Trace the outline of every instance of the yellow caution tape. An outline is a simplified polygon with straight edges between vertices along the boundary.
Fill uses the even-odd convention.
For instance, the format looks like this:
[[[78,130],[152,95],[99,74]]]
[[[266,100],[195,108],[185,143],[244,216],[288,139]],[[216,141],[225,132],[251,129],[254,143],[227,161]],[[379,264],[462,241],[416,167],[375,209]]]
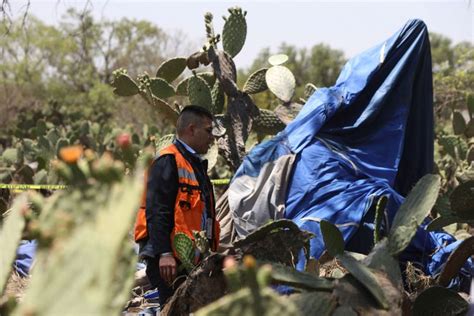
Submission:
[[[24,184],[0,184],[0,189],[4,189],[25,190],[39,190],[43,189],[50,190],[61,190],[67,188],[67,186],[65,185],[44,185]]]
[[[32,184],[0,184],[0,189],[10,189],[19,191],[30,190],[39,190],[43,189],[48,190],[62,190],[67,188],[67,185],[44,185],[36,184],[38,185]],[[226,185],[230,183],[230,179],[212,179],[211,182],[215,185]]]
[[[210,181],[214,184],[212,185],[226,185],[230,183],[230,179],[213,179]]]

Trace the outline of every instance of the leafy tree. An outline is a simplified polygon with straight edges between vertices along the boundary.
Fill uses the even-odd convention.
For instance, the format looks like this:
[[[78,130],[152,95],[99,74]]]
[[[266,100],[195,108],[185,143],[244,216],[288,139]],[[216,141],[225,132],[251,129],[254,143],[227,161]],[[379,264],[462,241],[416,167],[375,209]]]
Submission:
[[[154,67],[172,55],[178,55],[190,50],[182,33],[168,34],[150,22],[125,19],[118,21],[95,21],[90,11],[79,12],[71,9],[63,18],[59,26],[49,26],[30,15],[23,26],[20,21],[14,21],[12,25],[0,24],[0,31],[3,35],[0,39],[0,57],[2,61],[0,68],[0,111],[5,114],[0,119],[0,123],[3,128],[16,125],[14,119],[20,111],[43,108],[54,100],[60,104],[60,111],[73,121],[82,118],[102,122],[113,120],[123,123],[134,123],[138,126],[147,123],[154,123],[148,109],[139,98],[125,101],[116,99],[110,86],[113,68],[124,67],[139,71],[155,72]]]

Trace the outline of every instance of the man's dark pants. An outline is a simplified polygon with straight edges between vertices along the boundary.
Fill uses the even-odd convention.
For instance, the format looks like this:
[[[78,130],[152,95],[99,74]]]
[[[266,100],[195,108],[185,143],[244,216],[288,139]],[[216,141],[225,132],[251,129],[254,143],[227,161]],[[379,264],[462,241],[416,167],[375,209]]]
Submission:
[[[168,300],[174,293],[174,292],[182,283],[186,279],[182,276],[186,275],[184,270],[178,273],[177,277],[171,286],[166,281],[161,278],[159,267],[159,258],[151,258],[149,257],[146,259],[147,263],[146,274],[152,286],[158,288],[159,294],[159,298],[160,308],[161,310]],[[177,261],[177,268],[179,265],[179,261]]]

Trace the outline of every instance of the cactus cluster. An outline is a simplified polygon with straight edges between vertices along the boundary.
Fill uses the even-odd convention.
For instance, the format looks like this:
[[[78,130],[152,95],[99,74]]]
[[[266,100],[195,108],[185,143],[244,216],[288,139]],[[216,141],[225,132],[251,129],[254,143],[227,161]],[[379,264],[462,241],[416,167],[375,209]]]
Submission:
[[[12,137],[12,146],[0,152],[0,183],[9,184],[67,184],[72,182],[75,175],[68,169],[61,168],[68,159],[74,159],[75,154],[90,156],[91,152],[101,157],[106,151],[110,156],[123,162],[125,168],[131,171],[145,148],[150,147],[154,153],[157,153],[161,146],[171,143],[172,137],[160,137],[157,127],[144,125],[140,134],[135,132],[131,125],[121,129],[111,124],[105,125],[83,120],[65,126],[56,124],[48,120],[39,119],[29,129],[23,130],[21,137]],[[7,190],[0,190],[0,214],[7,210],[13,196],[12,192]],[[90,171],[94,176],[101,177],[94,167]],[[104,159],[99,164],[107,164]],[[71,146],[66,152],[62,149]]]
[[[452,129],[453,133],[443,130],[438,131],[437,135],[438,153],[441,157],[437,162],[437,171],[441,175],[443,183],[443,189],[435,207],[435,212],[440,215],[427,227],[434,230],[439,229],[454,223],[474,223],[474,191],[472,190],[474,181],[474,95],[469,93],[466,97],[466,109],[456,109],[452,111]]]
[[[32,192],[25,193],[17,198],[0,231],[0,242],[3,246],[7,260],[0,271],[0,285],[4,288],[5,278],[11,270],[10,262],[13,260],[20,238],[36,239],[39,243],[31,282],[20,305],[10,307],[11,315],[33,314],[37,315],[70,314],[112,314],[120,312],[132,286],[136,258],[128,238],[129,230],[135,218],[135,211],[138,206],[143,184],[141,177],[143,168],[152,157],[151,153],[141,161],[142,167],[136,169],[135,175],[125,176],[125,164],[106,153],[101,156],[89,149],[84,152],[80,146],[71,146],[60,149],[60,159],[52,167],[60,178],[67,178],[70,184],[68,190],[58,191],[46,199],[40,193]]]
[[[205,30],[207,41],[200,50],[186,58],[182,57],[171,58],[160,65],[154,79],[145,74],[140,75],[136,82],[128,76],[124,69],[115,70],[113,85],[115,93],[120,96],[140,95],[154,108],[159,116],[168,119],[174,124],[181,107],[176,101],[187,97],[187,103],[203,106],[217,116],[221,116],[225,130],[218,138],[219,153],[224,157],[233,170],[237,169],[246,153],[245,144],[251,131],[256,132],[260,140],[266,135],[274,135],[284,128],[286,124],[294,118],[301,107],[292,102],[295,90],[295,78],[289,69],[282,65],[288,59],[287,55],[274,55],[269,60],[271,67],[261,69],[250,75],[242,89],[238,88],[236,67],[233,59],[242,49],[245,43],[247,33],[246,12],[237,6],[228,10],[229,15],[224,17],[225,21],[221,35],[215,33],[212,13],[206,13],[204,17]],[[282,102],[279,111],[264,110],[256,105],[248,95],[259,93],[269,90]],[[217,46],[222,37],[222,50]],[[186,68],[193,73],[189,76],[186,75]],[[175,106],[170,105],[175,102]]]

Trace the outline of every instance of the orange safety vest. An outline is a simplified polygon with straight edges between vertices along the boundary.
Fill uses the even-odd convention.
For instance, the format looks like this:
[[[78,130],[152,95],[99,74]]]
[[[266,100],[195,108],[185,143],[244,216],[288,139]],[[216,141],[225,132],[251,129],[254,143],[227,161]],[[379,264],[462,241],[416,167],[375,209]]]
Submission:
[[[174,214],[174,227],[170,237],[172,242],[176,233],[184,233],[194,240],[193,231],[202,231],[202,217],[205,207],[205,202],[201,198],[201,190],[193,169],[191,164],[186,160],[176,146],[173,144],[160,151],[159,156],[170,154],[174,155],[176,161],[178,173],[178,191],[175,203]],[[134,236],[137,242],[148,236],[146,221],[146,202],[147,180],[148,171],[144,176],[145,184],[145,189],[142,195],[141,204],[136,217]],[[214,200],[211,200],[211,210],[212,230],[212,239],[213,243],[210,246],[213,251],[217,250],[219,242],[220,226],[216,219],[214,204]],[[214,199],[211,192],[211,199]]]

